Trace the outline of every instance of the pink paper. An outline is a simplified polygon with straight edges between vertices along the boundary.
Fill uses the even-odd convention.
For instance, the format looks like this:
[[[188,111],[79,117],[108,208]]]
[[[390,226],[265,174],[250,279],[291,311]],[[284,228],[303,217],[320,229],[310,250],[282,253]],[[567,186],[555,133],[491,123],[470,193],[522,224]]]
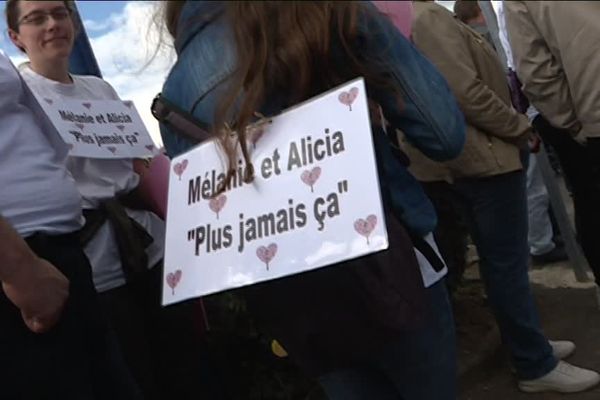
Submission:
[[[393,23],[406,38],[410,39],[411,35],[413,6],[411,1],[373,1],[373,3],[379,10],[381,12],[387,15]]]
[[[151,210],[161,218],[165,220],[167,206],[168,190],[168,185],[170,169],[170,159],[165,155],[161,153],[152,158],[148,171],[143,176],[140,183],[139,188],[144,198],[151,208]]]

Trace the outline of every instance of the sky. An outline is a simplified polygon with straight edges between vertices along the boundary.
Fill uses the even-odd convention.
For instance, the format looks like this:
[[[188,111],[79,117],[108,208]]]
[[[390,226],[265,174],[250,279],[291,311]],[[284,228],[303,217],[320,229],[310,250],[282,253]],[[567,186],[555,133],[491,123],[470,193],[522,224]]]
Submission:
[[[162,45],[156,56],[152,57],[158,47],[160,37],[155,26],[150,23],[159,3],[155,1],[86,1],[78,0],[76,4],[102,73],[104,79],[112,85],[123,100],[132,100],[156,143],[160,145],[161,141],[157,122],[150,113],[150,104],[155,95],[161,91],[162,84],[175,59],[173,50]],[[0,20],[0,48],[9,55],[16,65],[26,61],[26,57],[16,49],[9,40],[3,14]],[[446,7],[451,8],[454,1],[440,1]],[[0,6],[4,11],[4,1],[0,1]]]

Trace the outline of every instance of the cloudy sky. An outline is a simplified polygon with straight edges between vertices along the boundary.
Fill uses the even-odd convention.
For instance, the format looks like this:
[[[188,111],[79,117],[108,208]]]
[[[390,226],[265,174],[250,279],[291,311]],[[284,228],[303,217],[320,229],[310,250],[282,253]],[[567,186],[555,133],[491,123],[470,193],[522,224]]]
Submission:
[[[157,124],[149,111],[151,101],[160,90],[165,77],[174,60],[173,51],[163,46],[155,57],[152,56],[157,48],[159,36],[151,21],[158,5],[156,1],[77,1],[77,6],[104,78],[114,87],[122,99],[133,100],[156,143],[161,143]],[[16,65],[27,60],[9,41],[3,16],[0,22],[0,48],[9,55]],[[451,7],[454,1],[440,1],[444,6]],[[4,10],[4,1],[0,1],[0,7]]]

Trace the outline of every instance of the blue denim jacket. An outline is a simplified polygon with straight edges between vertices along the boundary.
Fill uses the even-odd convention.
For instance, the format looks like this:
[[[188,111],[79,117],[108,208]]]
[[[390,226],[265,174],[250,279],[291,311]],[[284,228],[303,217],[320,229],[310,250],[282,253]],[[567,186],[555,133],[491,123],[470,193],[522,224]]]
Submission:
[[[391,76],[401,89],[404,105],[399,109],[396,97],[392,93],[367,86],[369,97],[381,105],[385,117],[392,127],[402,130],[410,142],[433,160],[444,161],[457,157],[462,150],[465,138],[465,126],[462,114],[445,80],[439,73],[385,17],[378,17],[374,10],[374,16],[361,20],[359,28],[365,39],[356,50],[366,59],[384,54],[392,67]],[[235,67],[235,52],[228,27],[223,16],[223,6],[222,2],[188,1],[184,6],[178,23],[178,36],[175,43],[178,58],[164,85],[162,93],[167,99],[191,113],[197,118],[209,124],[213,121],[215,109],[224,88],[224,83]],[[435,210],[419,184],[403,164],[392,153],[388,142],[380,131],[373,126],[382,190],[388,191],[392,209],[413,233],[423,235],[433,231],[437,222]],[[168,155],[174,156],[188,150],[193,144],[161,124],[161,133]],[[269,99],[263,110],[268,110],[269,115],[275,115],[283,109],[276,99]]]

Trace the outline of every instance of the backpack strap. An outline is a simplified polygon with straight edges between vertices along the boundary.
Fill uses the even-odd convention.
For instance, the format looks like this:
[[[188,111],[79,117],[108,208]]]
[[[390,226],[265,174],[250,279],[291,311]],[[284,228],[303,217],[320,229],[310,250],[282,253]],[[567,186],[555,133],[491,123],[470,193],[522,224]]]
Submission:
[[[152,115],[161,123],[168,126],[175,133],[196,144],[200,143],[211,137],[211,127],[207,124],[199,120],[192,115],[171,102],[159,93],[153,100],[151,108]]]
[[[433,268],[438,273],[444,269],[445,265],[444,261],[440,257],[429,243],[421,237],[409,231],[408,232],[410,237],[412,241],[414,246],[425,258],[430,264]]]

